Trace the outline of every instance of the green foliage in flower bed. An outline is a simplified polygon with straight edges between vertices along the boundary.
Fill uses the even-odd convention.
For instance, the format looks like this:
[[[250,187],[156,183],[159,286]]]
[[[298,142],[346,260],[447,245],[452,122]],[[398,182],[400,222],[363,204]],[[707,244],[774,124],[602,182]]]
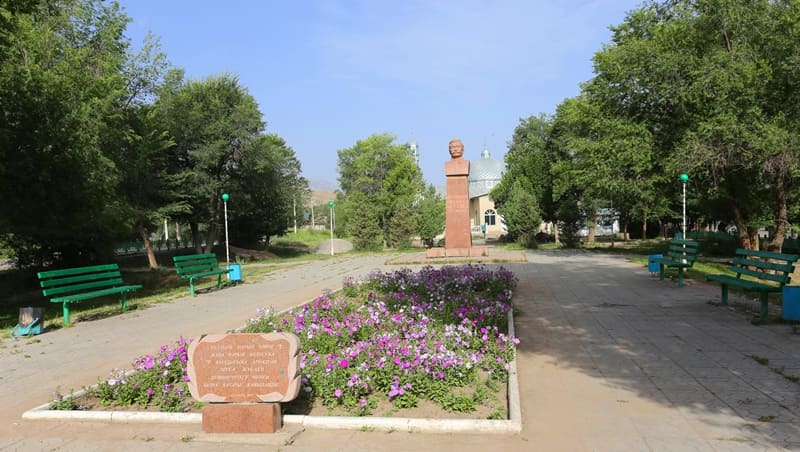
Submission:
[[[181,411],[185,401],[189,397],[187,383],[189,379],[186,373],[188,361],[187,353],[189,342],[182,338],[173,344],[161,346],[159,352],[154,355],[148,354],[134,360],[132,371],[114,370],[106,380],[99,380],[95,387],[87,389],[87,395],[97,397],[104,406],[126,406],[135,405],[143,407],[156,406],[162,411],[171,412]]]
[[[387,398],[398,408],[414,407],[422,399],[429,399],[449,411],[469,412],[489,397],[485,382],[479,380],[479,371],[486,373],[490,379],[506,380],[509,361],[513,360],[517,339],[507,334],[507,317],[516,280],[512,273],[504,269],[491,271],[481,265],[437,268],[427,267],[416,273],[406,269],[386,274],[376,273],[359,283],[346,278],[342,297],[335,298],[328,293],[291,312],[278,322],[272,310],[261,310],[246,328],[246,332],[288,331],[297,334],[301,341],[302,397],[312,401],[318,399],[329,408],[343,408],[350,413],[368,415],[380,399]]]
[[[406,269],[390,273],[375,273],[358,282],[346,277],[343,290],[336,296],[328,293],[279,317],[273,308],[259,309],[255,317],[249,320],[244,332],[260,333],[283,331],[296,333],[301,341],[300,365],[302,376],[302,387],[299,404],[320,402],[327,407],[361,415],[370,414],[380,402],[389,401],[397,408],[415,407],[420,400],[429,400],[450,411],[468,412],[496,397],[498,382],[506,380],[518,340],[507,333],[507,317],[516,280],[511,272],[502,268],[493,271],[483,266],[464,266],[426,267],[416,273]],[[179,411],[190,405],[186,374],[188,341],[181,339],[172,344],[162,346],[158,353],[137,358],[129,371],[117,370],[86,392],[108,406],[156,406],[163,411]],[[75,404],[61,396],[51,406],[55,409],[74,409]],[[489,416],[501,416],[504,410],[499,408]]]

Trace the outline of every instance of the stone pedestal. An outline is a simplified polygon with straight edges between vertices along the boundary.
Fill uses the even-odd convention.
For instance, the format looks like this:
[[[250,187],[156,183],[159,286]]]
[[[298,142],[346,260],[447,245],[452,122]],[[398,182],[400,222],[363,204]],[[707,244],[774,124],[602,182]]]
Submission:
[[[469,218],[468,178],[469,170],[469,161],[462,159],[453,159],[445,163],[446,187],[446,208],[445,245],[446,255],[451,250],[468,248],[472,248],[472,243]]]
[[[206,433],[274,433],[280,430],[281,424],[280,403],[234,403],[236,404],[226,403],[222,404],[212,404],[202,407],[202,430]]]

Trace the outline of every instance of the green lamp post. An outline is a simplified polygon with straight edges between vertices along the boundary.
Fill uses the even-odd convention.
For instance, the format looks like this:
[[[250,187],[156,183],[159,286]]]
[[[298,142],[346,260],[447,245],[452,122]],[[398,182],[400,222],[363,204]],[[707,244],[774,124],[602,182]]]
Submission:
[[[687,173],[682,173],[679,177],[683,190],[682,189],[683,194],[682,199],[683,197],[683,205],[682,228],[682,239],[687,239],[686,232],[686,226],[687,228],[686,219],[686,184],[688,183],[689,177]]]
[[[226,266],[230,267],[229,258],[228,230],[227,209],[227,202],[230,197],[228,193],[224,193],[220,196],[223,201],[224,209],[224,217],[225,233],[226,255]]]
[[[334,244],[333,239],[334,241],[334,231],[333,233],[334,227],[333,218],[334,212],[334,208],[335,204],[334,201],[329,201],[328,205],[330,209],[330,220],[331,250],[331,256],[334,256]]]

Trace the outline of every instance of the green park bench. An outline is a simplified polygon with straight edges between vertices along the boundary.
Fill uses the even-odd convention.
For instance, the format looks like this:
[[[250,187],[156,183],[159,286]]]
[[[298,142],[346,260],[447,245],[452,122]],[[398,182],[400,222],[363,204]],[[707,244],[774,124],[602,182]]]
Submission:
[[[673,239],[670,243],[667,256],[651,258],[650,261],[659,265],[659,279],[663,281],[666,268],[678,268],[678,286],[683,287],[683,279],[684,269],[691,268],[696,260],[699,249],[700,243],[696,241],[679,239]]]
[[[707,281],[718,281],[721,285],[721,305],[728,305],[728,286],[734,286],[750,292],[758,292],[760,296],[760,315],[762,319],[768,315],[768,297],[770,292],[781,292],[784,285],[788,283],[794,270],[794,264],[798,259],[797,255],[741,249],[737,249],[733,263],[729,268],[736,276],[721,274],[705,276]],[[743,275],[749,279],[742,279]]]
[[[173,257],[173,261],[178,275],[183,279],[189,279],[191,296],[195,296],[194,280],[216,275],[218,277],[217,288],[221,288],[222,284],[222,275],[229,273],[233,270],[220,268],[216,255],[213,253],[206,254],[201,254],[177,256]]]
[[[123,281],[117,264],[102,265],[72,268],[40,272],[37,273],[43,295],[50,298],[51,303],[62,303],[64,326],[70,325],[69,310],[69,304],[85,300],[119,294],[121,302],[122,311],[126,311],[126,294],[142,288],[142,285],[126,285]]]

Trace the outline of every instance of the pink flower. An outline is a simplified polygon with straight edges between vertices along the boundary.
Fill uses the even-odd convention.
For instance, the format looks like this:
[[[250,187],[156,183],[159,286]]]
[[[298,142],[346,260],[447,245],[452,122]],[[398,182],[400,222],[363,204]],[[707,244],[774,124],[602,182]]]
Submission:
[[[349,363],[346,359],[342,359],[339,364],[341,368],[345,369],[349,367]]]
[[[343,394],[342,390],[337,388],[334,392],[335,397],[340,398]]]

